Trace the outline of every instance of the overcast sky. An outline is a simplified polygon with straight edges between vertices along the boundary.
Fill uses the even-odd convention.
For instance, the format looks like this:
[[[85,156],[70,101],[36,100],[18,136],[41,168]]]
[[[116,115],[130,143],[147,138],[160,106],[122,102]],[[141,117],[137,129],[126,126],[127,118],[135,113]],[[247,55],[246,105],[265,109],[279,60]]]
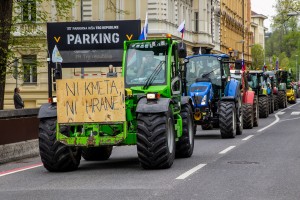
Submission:
[[[276,1],[278,0],[251,0],[251,7],[252,11],[253,11],[259,14],[262,14],[268,17],[269,18],[264,21],[264,26],[268,28],[270,32],[271,17],[275,15],[275,11],[274,6],[276,5]]]

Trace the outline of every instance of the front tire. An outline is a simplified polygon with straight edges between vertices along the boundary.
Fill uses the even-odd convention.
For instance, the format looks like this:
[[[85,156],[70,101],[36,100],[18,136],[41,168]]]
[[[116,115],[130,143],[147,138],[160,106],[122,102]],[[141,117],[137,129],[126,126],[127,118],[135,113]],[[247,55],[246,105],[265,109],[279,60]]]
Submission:
[[[269,101],[268,96],[262,96],[260,97],[259,98],[259,118],[267,118],[269,114]]]
[[[39,126],[39,147],[41,159],[45,168],[51,172],[59,172],[72,171],[77,169],[80,163],[81,155],[81,149],[78,147],[70,147],[56,140],[56,118],[48,118],[46,119],[41,119]],[[70,131],[67,127],[66,131]]]
[[[254,127],[258,127],[259,112],[259,110],[257,97],[256,95],[254,99],[253,110],[253,125]]]
[[[181,158],[186,158],[191,157],[192,153],[193,155],[194,145],[194,136],[196,131],[195,129],[194,122],[192,116],[192,110],[190,105],[184,105],[182,108],[180,115],[181,115],[182,119],[182,128],[183,132],[182,133],[182,138],[181,136],[176,144],[176,157]]]
[[[243,128],[246,129],[252,129],[253,127],[253,105],[251,104],[243,104],[243,114],[244,112],[243,119]]]
[[[137,117],[137,121],[138,125],[137,130],[137,151],[140,163],[143,168],[148,169],[162,169],[169,168],[172,166],[175,156],[175,134],[173,118],[170,111],[166,113],[139,113]]]
[[[221,137],[224,138],[234,138],[236,134],[236,114],[235,103],[233,102],[228,102],[224,101],[220,103],[219,116],[220,127]]]

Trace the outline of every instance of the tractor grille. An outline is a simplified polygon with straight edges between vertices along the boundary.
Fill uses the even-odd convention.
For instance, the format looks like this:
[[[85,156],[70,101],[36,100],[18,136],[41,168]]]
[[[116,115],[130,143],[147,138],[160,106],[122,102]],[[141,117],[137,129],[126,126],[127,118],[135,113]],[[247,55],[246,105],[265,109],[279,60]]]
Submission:
[[[194,103],[199,104],[201,103],[202,97],[203,96],[193,96]]]

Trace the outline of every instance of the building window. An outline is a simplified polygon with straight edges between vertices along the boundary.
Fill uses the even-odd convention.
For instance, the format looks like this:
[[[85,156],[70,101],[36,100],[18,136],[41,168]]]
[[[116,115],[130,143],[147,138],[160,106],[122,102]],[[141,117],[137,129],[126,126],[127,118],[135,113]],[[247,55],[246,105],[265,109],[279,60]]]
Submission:
[[[194,19],[195,23],[195,32],[199,32],[199,26],[198,21],[199,15],[198,17],[198,12],[195,12],[195,21]]]
[[[34,0],[23,0],[21,1],[22,13],[22,19],[24,22],[29,21],[35,22],[36,20],[36,1]]]
[[[23,79],[24,83],[36,83],[37,81],[37,56],[35,55],[25,55],[27,56],[22,56],[23,68]]]

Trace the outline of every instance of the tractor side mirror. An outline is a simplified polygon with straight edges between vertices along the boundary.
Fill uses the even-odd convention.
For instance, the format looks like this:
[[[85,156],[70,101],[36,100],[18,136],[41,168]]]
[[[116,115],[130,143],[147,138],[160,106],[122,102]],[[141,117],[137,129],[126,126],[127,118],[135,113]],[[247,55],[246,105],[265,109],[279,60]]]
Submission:
[[[181,58],[185,58],[187,55],[186,44],[182,42],[180,43],[178,43],[178,57]]]

